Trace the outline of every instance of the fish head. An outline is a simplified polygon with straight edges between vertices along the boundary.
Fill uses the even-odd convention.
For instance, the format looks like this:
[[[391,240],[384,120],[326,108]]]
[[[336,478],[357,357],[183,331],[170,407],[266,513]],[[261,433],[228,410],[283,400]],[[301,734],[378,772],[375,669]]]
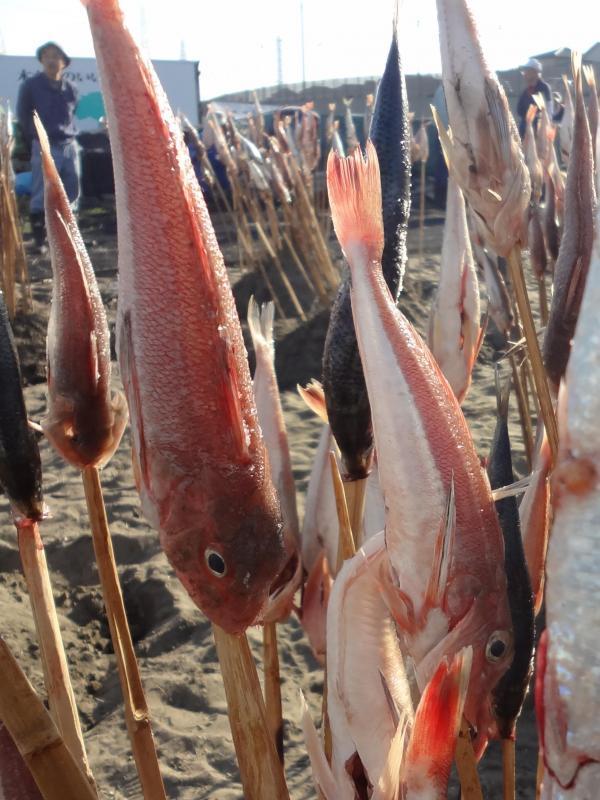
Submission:
[[[40,521],[45,515],[42,491],[42,475],[40,454],[33,432],[27,430],[22,446],[11,456],[10,463],[0,458],[0,485],[7,495],[15,521]]]
[[[172,495],[171,508],[168,517],[160,519],[160,532],[162,546],[177,575],[192,599],[211,621],[231,634],[241,634],[251,625],[261,622],[271,594],[280,590],[278,578],[286,563],[286,553],[283,541],[283,525],[274,491],[270,502],[265,502],[264,493],[255,488],[256,503],[247,494],[239,504],[230,492],[213,490],[202,483],[187,479]]]

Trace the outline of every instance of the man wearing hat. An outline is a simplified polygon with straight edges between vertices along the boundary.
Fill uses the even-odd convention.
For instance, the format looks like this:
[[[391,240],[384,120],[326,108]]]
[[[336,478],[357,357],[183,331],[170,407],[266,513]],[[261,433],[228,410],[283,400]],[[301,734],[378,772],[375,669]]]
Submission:
[[[70,59],[61,47],[54,42],[48,42],[37,48],[36,55],[42,66],[42,71],[24,81],[20,88],[17,103],[17,116],[23,132],[31,147],[32,186],[30,204],[30,218],[36,247],[42,247],[44,240],[44,198],[40,146],[33,120],[33,111],[37,112],[47,132],[54,161],[71,203],[75,204],[79,195],[79,149],[75,139],[74,114],[79,94],[74,84],[63,77],[64,70],[70,63]]]
[[[544,97],[549,118],[552,119],[553,109],[552,96],[550,86],[542,80],[542,64],[537,58],[530,58],[527,63],[520,68],[525,82],[525,88],[519,99],[517,106],[517,114],[519,118],[519,131],[522,138],[524,136],[526,124],[525,120],[528,108],[534,103],[533,95],[540,94]]]

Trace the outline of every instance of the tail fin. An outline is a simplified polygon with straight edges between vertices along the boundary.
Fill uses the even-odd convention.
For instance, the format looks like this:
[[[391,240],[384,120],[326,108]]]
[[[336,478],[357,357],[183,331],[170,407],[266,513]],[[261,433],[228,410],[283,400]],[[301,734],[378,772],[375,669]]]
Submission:
[[[408,730],[408,719],[404,718],[398,725],[390,746],[386,760],[377,782],[374,788],[371,800],[389,800],[389,798],[396,798],[401,796],[400,792],[402,775],[402,763],[404,758],[405,746],[405,742]]]
[[[249,301],[247,315],[247,319],[250,332],[255,351],[259,349],[264,349],[272,360],[274,356],[273,328],[274,316],[274,305],[272,301],[267,302],[260,307],[257,303],[252,295]]]
[[[583,65],[583,72],[586,82],[590,88],[592,92],[597,93],[594,67],[591,65]]]
[[[424,691],[415,715],[414,726],[406,754],[404,769],[405,784],[408,790],[433,786],[442,791],[446,789],[466,697],[472,661],[472,647],[463,649],[455,655],[450,665],[443,659]]]
[[[324,391],[321,383],[314,378],[306,387],[302,387],[298,383],[297,388],[298,392],[310,410],[312,410],[324,423],[328,424],[328,416],[325,401]]]
[[[545,108],[546,107],[544,95],[540,93],[535,93],[537,94],[532,95],[534,101],[537,107],[541,110]]]
[[[328,107],[329,111],[334,111],[336,107],[336,103],[328,103]]]
[[[382,199],[379,166],[375,147],[369,139],[366,146],[366,160],[358,147],[348,158],[342,158],[332,151],[329,156],[327,166],[327,183],[334,227],[341,246],[346,254],[355,246],[365,249],[370,260],[380,261],[383,249]]]

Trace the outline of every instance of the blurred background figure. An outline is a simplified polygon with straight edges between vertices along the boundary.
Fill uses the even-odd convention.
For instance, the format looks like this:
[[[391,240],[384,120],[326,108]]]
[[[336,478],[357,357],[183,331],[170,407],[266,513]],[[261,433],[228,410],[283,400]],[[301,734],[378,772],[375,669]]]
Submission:
[[[532,95],[541,94],[544,98],[549,118],[552,119],[553,115],[553,104],[552,93],[549,85],[542,80],[542,64],[538,59],[530,58],[526,64],[521,67],[521,71],[525,83],[525,87],[519,99],[517,106],[517,113],[519,120],[519,132],[522,139],[525,132],[525,119],[529,106],[535,103]],[[537,126],[537,116],[534,125],[534,130]]]
[[[48,42],[37,48],[36,55],[42,66],[42,70],[24,81],[20,88],[17,103],[17,115],[23,134],[31,148],[31,170],[32,174],[30,208],[30,217],[35,246],[43,248],[45,238],[44,217],[43,179],[39,141],[33,123],[33,111],[37,112],[46,130],[50,142],[52,155],[70,201],[75,206],[79,196],[79,148],[75,138],[74,114],[79,94],[74,84],[63,76],[64,71],[70,63],[70,59],[61,47],[54,42]]]

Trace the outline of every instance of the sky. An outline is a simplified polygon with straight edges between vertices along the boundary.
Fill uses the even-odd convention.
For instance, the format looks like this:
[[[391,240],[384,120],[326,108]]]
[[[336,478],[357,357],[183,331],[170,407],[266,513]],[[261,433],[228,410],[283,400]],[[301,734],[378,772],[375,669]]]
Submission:
[[[307,81],[364,76],[377,76],[382,73],[390,40],[394,0],[368,0],[357,5],[347,0],[160,0],[121,0],[128,26],[151,59],[187,59],[200,62],[200,98],[206,100],[224,93],[276,84],[278,76],[277,39],[281,38],[282,76],[285,84],[302,81],[301,15],[304,20],[304,74]],[[590,0],[573,0],[559,5],[559,13],[551,14],[548,0],[470,0],[478,24],[484,49],[491,67],[497,70],[518,66],[534,54],[566,46],[585,51],[600,38],[600,29],[593,21]],[[77,0],[1,0],[0,31],[0,52],[11,55],[32,55],[39,44],[51,39],[57,41],[71,57],[94,55],[84,6]],[[399,31],[405,73],[440,72],[435,0],[401,0]]]

